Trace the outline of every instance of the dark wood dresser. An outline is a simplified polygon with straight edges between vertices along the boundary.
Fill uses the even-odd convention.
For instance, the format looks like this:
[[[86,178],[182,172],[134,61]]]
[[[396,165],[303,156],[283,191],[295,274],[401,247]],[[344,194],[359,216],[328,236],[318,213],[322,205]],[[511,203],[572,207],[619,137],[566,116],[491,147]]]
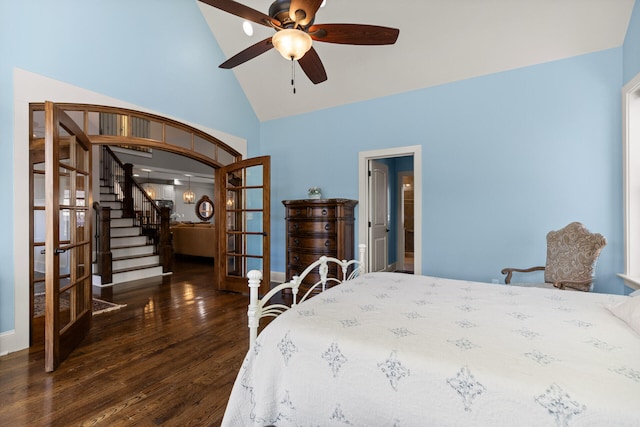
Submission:
[[[358,201],[346,199],[307,199],[303,200],[286,200],[282,202],[285,207],[286,231],[286,281],[291,280],[293,276],[301,274],[307,266],[324,255],[336,258],[340,260],[349,260],[354,259],[354,249],[355,245],[354,228],[355,217],[354,212]],[[319,276],[316,272],[308,276],[303,283],[309,285],[319,280]]]

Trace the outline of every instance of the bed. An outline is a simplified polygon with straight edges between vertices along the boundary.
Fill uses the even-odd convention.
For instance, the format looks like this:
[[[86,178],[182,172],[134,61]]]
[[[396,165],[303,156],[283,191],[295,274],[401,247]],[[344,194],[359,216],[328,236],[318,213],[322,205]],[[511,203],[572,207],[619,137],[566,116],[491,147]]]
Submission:
[[[446,426],[450,425],[469,426],[640,426],[640,328],[640,297],[621,296],[502,285],[396,273],[362,273],[358,268],[345,281],[288,309],[277,306],[272,309],[255,295],[249,310],[254,319],[252,343],[236,379],[222,425],[235,426]],[[256,312],[278,315],[255,339]],[[260,281],[255,271],[252,280]]]

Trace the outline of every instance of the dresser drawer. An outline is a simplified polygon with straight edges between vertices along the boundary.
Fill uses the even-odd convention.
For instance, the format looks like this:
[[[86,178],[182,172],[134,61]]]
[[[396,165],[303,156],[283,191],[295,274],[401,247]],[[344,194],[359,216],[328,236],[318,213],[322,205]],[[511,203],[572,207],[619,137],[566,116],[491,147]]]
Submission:
[[[292,250],[302,249],[335,251],[337,247],[337,243],[335,236],[317,237],[289,236],[287,240],[287,247]]]
[[[288,218],[292,219],[301,218],[299,219],[309,218],[313,218],[318,219],[327,218],[332,219],[336,217],[336,206],[312,206],[302,207],[288,207],[286,210],[286,214]]]
[[[305,220],[289,220],[287,223],[287,233],[291,233],[295,234],[300,233],[335,233],[336,226],[334,221],[327,221]]]
[[[326,251],[326,253],[321,253],[324,251],[318,251],[305,253],[300,251],[287,251],[287,265],[291,267],[292,266],[298,266],[302,269],[304,269],[311,264],[316,261],[322,256],[334,256],[330,251]]]

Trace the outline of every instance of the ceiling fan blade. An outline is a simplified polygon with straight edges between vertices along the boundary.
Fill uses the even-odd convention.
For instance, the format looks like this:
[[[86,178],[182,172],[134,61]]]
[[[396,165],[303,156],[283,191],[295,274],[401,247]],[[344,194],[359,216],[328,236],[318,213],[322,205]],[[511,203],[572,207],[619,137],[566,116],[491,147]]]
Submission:
[[[249,47],[230,58],[219,66],[219,68],[230,69],[256,57],[269,50],[274,47],[272,43],[271,38],[267,38]]]
[[[313,47],[302,57],[297,61],[301,67],[310,80],[315,84],[323,82],[327,80],[326,72],[320,58],[317,53]]]
[[[291,0],[289,11],[290,18],[295,21],[297,25],[301,26],[305,26],[309,24],[313,19],[323,0]]]
[[[381,45],[394,44],[398,38],[399,30],[394,28],[370,25],[354,24],[323,24],[311,26],[308,31],[313,40],[331,43],[357,45]]]
[[[237,16],[256,23],[270,27],[281,27],[281,23],[275,19],[261,12],[232,0],[198,0],[216,8]]]

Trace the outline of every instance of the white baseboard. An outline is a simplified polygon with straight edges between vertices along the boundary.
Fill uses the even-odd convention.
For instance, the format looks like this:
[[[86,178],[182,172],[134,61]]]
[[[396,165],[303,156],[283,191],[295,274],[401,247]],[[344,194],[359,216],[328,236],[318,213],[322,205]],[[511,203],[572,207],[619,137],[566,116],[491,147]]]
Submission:
[[[270,279],[272,281],[270,282],[284,283],[286,280],[286,274],[283,272],[273,272],[272,270],[271,275]]]
[[[17,342],[19,341],[15,330],[11,330],[0,333],[0,357],[16,351],[22,350],[28,347],[28,342],[22,343]]]

